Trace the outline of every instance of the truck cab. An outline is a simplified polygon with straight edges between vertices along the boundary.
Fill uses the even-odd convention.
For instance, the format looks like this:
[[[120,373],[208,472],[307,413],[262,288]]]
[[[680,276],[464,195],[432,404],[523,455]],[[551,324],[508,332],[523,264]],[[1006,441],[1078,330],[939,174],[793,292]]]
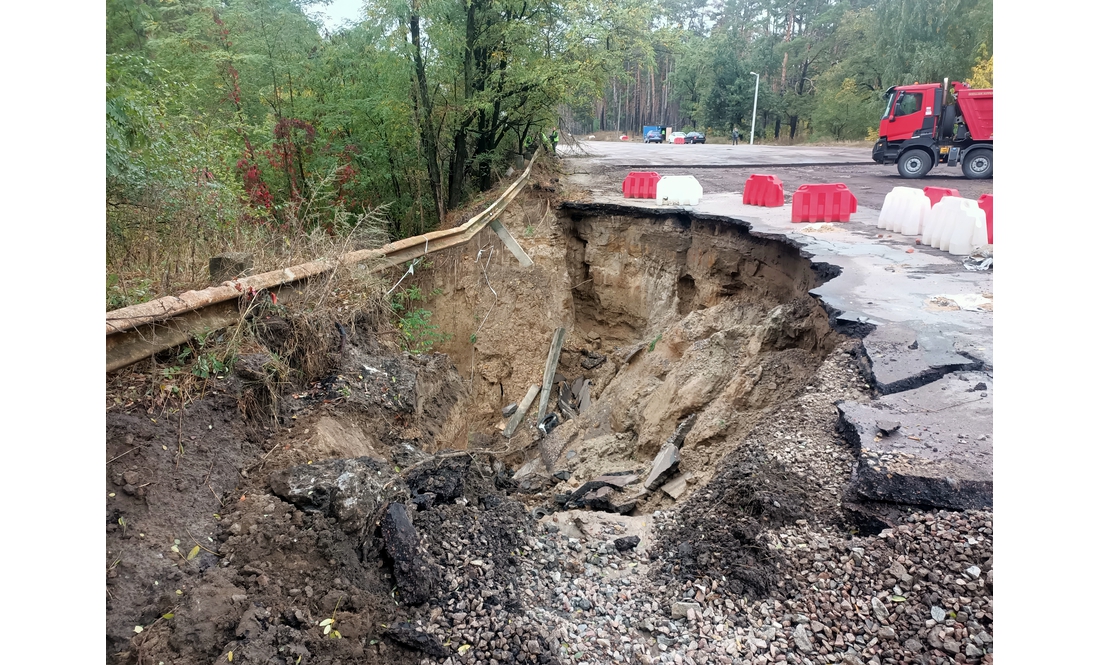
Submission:
[[[905,178],[921,178],[937,164],[961,165],[965,176],[974,179],[992,177],[992,89],[972,90],[966,83],[954,82],[955,100],[944,100],[948,88],[946,78],[943,84],[919,84],[891,87],[884,95],[886,105],[879,126],[879,138],[873,149],[872,156],[875,162],[883,164],[897,164],[899,174]]]

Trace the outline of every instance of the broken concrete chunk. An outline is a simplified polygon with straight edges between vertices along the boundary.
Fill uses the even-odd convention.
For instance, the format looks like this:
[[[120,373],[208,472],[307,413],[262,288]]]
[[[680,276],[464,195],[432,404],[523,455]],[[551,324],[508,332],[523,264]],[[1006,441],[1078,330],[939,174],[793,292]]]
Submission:
[[[388,505],[381,521],[382,538],[386,552],[393,561],[395,580],[402,601],[407,604],[414,605],[425,602],[431,598],[434,592],[438,575],[436,568],[426,557],[425,553],[420,546],[419,536],[410,518],[405,503],[393,502]]]
[[[540,392],[540,386],[536,385],[531,385],[526,394],[519,404],[517,410],[511,417],[503,433],[503,437],[510,438],[522,422],[527,412]]]
[[[384,484],[392,475],[389,465],[369,457],[360,457],[351,459],[331,459],[312,464],[300,465],[274,473],[269,480],[272,491],[278,496],[304,510],[335,518],[342,529],[348,533],[358,532],[365,526],[378,507]]]
[[[518,407],[518,403],[512,403],[502,408],[502,413],[503,417],[508,417],[513,415],[517,411]]]
[[[660,489],[677,501],[686,491],[688,481],[693,475],[689,472],[677,476],[663,485]]]
[[[663,446],[654,460],[652,468],[644,486],[649,490],[655,490],[666,482],[677,470],[681,459],[679,447],[671,440]]]
[[[572,475],[569,470],[559,470],[554,473],[553,476],[556,480],[564,481],[568,480]]]
[[[698,603],[690,602],[677,602],[672,604],[671,613],[673,619],[677,619],[687,617],[689,610],[693,611],[697,614],[701,611],[701,607]]]
[[[901,427],[901,423],[897,421],[877,421],[876,424],[880,432],[887,435],[897,431]]]
[[[598,477],[589,482],[602,483],[612,485],[620,489],[639,480],[639,476],[632,473],[626,474],[609,474]]]

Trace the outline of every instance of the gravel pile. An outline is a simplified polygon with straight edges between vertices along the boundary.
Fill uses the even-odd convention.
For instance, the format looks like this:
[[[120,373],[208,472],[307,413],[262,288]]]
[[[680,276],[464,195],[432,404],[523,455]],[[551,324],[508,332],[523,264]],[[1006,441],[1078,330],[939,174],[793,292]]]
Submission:
[[[775,411],[691,498],[675,509],[648,516],[649,543],[623,539],[627,518],[606,514],[598,527],[563,531],[553,524],[535,521],[521,504],[486,496],[478,503],[440,505],[414,516],[427,553],[443,570],[444,589],[425,605],[400,609],[419,642],[431,638],[432,649],[420,648],[425,663],[650,663],[752,665],[767,663],[864,665],[992,663],[992,512],[915,512],[899,527],[868,537],[853,536],[841,523],[841,499],[854,457],[834,431],[836,399],[866,399],[867,388],[846,350],[829,357],[807,390]]]

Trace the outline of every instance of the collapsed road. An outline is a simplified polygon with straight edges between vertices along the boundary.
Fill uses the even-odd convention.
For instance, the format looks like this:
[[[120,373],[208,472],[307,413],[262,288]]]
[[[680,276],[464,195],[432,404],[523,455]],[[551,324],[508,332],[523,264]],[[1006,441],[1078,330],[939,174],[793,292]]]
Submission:
[[[108,660],[113,662],[436,663],[992,663],[992,290],[990,274],[967,271],[945,254],[882,235],[865,212],[846,225],[792,225],[781,209],[741,207],[738,191],[708,192],[695,209],[673,209],[592,192],[587,202],[568,201],[572,179],[545,172],[500,218],[535,264],[524,268],[489,231],[467,246],[441,252],[413,278],[441,331],[440,354],[403,355],[367,324],[352,327],[326,380],[285,397],[272,424],[241,417],[240,396],[264,381],[264,357],[246,363],[174,422],[130,412],[108,412]],[[262,327],[265,344],[283,351],[295,323],[272,315]]]

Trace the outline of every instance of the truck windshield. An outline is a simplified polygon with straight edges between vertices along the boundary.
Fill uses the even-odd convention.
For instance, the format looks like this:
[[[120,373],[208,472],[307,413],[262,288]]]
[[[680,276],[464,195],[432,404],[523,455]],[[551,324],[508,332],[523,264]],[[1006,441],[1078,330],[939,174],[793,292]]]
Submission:
[[[889,92],[886,98],[887,101],[884,112],[881,119],[886,119],[890,114],[893,105],[896,98],[896,92]]]

